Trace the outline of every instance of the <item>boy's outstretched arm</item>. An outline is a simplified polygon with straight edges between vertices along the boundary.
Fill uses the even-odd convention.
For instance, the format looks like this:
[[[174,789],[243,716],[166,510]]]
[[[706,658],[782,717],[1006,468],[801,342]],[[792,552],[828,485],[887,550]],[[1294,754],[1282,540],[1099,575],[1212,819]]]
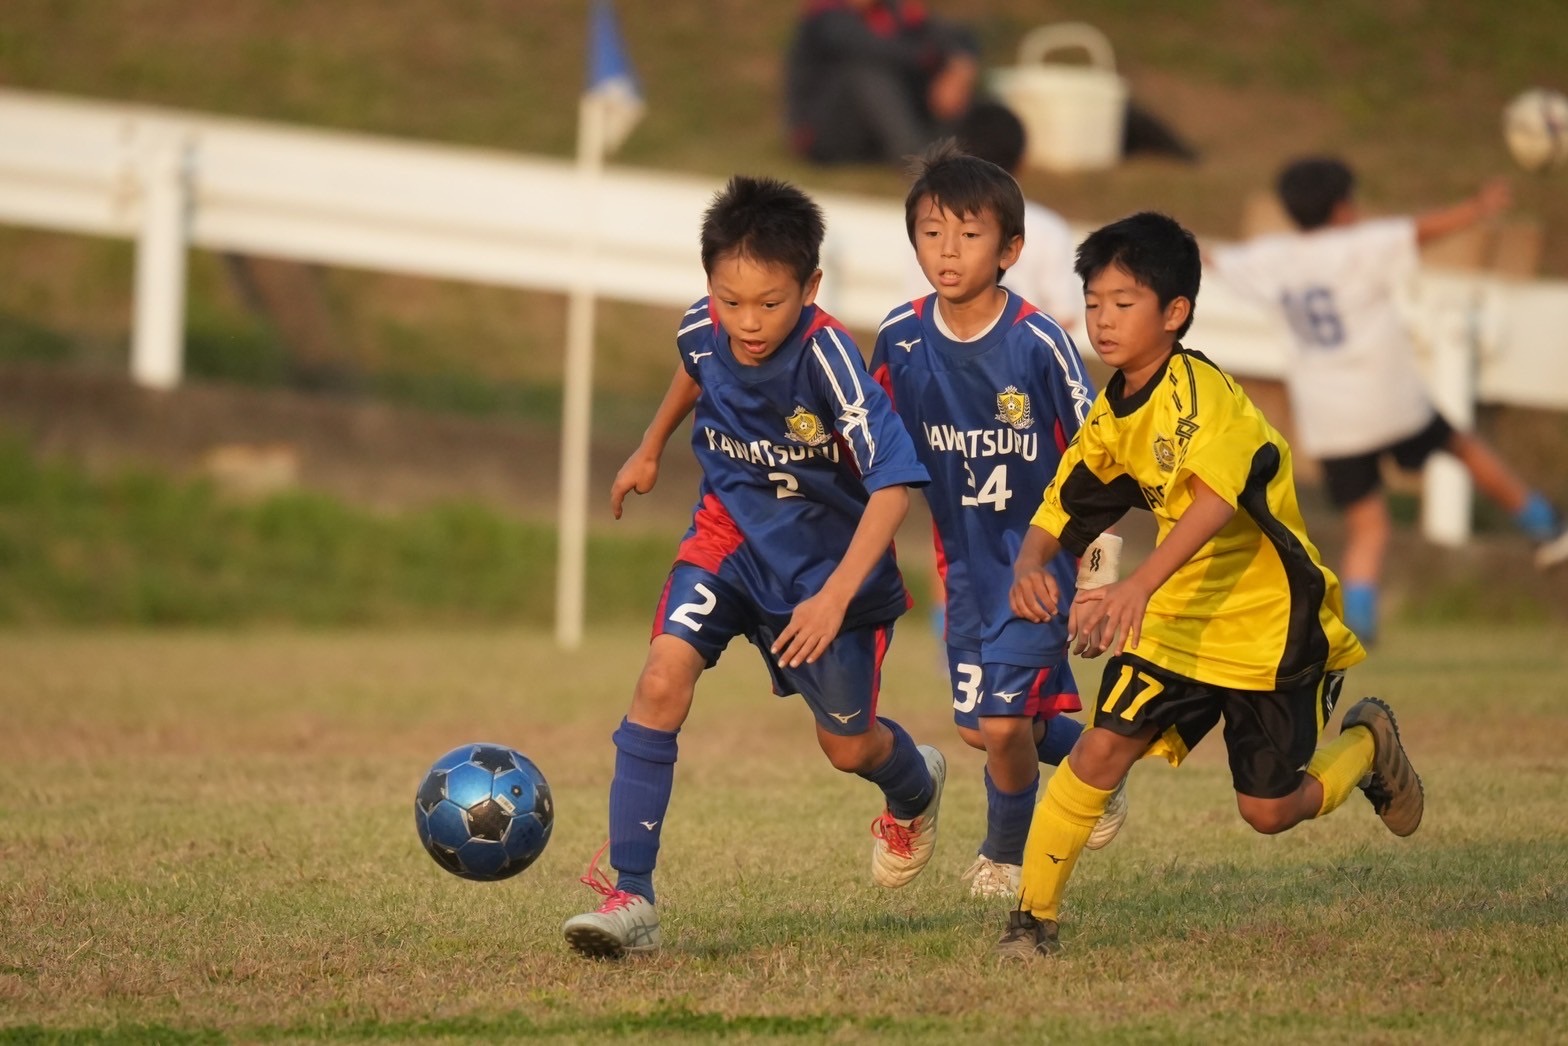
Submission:
[[[1146,605],[1153,592],[1224,528],[1234,516],[1237,509],[1195,476],[1191,478],[1193,501],[1153,553],[1126,578],[1111,585],[1079,593],[1069,614],[1068,640],[1078,639],[1073,651],[1081,656],[1095,657],[1111,648],[1118,654],[1137,647]]]
[[[1455,204],[1422,213],[1415,218],[1418,245],[1424,246],[1433,241],[1464,230],[1501,213],[1511,204],[1512,197],[1510,185],[1506,179],[1499,177],[1488,181],[1472,196]]]
[[[1057,583],[1044,565],[1062,551],[1060,540],[1042,527],[1032,524],[1028,529],[1014,562],[1014,583],[1009,593],[1010,608],[1015,615],[1037,623],[1047,621],[1057,612],[1060,594]]]
[[[849,603],[892,541],[908,510],[909,495],[907,486],[893,485],[872,492],[844,556],[818,592],[796,606],[790,621],[770,649],[780,663],[792,667],[814,662],[827,648],[839,631]]]
[[[638,447],[622,466],[612,484],[611,507],[614,518],[621,518],[623,501],[627,493],[645,494],[653,488],[657,480],[660,457],[667,441],[695,406],[701,389],[682,366],[677,366],[675,374]]]

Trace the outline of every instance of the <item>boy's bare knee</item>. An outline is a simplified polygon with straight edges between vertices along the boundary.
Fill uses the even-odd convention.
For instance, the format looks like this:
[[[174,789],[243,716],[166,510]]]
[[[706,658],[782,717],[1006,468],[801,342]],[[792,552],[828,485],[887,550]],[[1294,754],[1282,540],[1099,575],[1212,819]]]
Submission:
[[[985,739],[980,730],[973,727],[957,726],[956,730],[962,741],[971,748],[984,751],[986,747]]]
[[[1237,794],[1238,809],[1245,822],[1260,834],[1271,835],[1280,833],[1294,826],[1299,820],[1293,808],[1283,800],[1268,800]]]
[[[875,730],[852,736],[831,734],[819,729],[818,737],[820,746],[834,768],[845,773],[863,772],[875,768],[882,760],[878,758],[878,738]]]
[[[987,749],[1017,745],[1033,748],[1036,743],[1033,718],[1025,716],[985,716],[980,719],[981,746]]]

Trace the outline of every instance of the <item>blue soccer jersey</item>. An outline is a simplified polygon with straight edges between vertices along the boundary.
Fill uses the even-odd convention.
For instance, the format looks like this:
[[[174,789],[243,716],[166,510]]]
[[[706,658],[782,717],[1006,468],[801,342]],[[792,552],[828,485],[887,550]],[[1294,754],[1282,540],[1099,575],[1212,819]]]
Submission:
[[[797,605],[818,592],[846,552],[871,492],[894,485],[925,485],[929,476],[882,388],[871,379],[857,347],[836,320],[815,306],[808,306],[784,345],[757,366],[739,364],[704,297],[686,313],[676,339],[684,369],[701,389],[693,415],[693,447],[703,474],[695,517],[676,557],[743,585],[764,617],[785,623]],[[893,620],[909,607],[909,598],[890,548],[873,569],[848,607],[843,625],[845,630]]]
[[[946,588],[948,643],[980,651],[983,661],[1024,666],[1048,666],[1065,656],[1065,609],[1075,594],[1076,561],[1064,552],[1048,565],[1061,589],[1063,613],[1041,625],[1014,617],[1007,598],[1013,582],[1012,564],[1042,493],[1054,476],[1062,454],[1087,415],[1094,393],[1071,339],[1058,324],[1012,293],[995,325],[974,341],[955,341],[938,328],[934,294],[893,310],[879,331],[871,366],[879,382],[887,389],[932,479],[926,493],[936,531],[938,566]]]

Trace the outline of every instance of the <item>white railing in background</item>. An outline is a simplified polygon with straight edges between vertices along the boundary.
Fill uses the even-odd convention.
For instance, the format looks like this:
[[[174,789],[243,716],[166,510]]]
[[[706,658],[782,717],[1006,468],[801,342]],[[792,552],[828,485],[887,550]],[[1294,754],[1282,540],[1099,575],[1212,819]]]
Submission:
[[[181,381],[186,246],[562,292],[586,283],[604,297],[667,306],[687,306],[704,287],[696,244],[699,218],[718,180],[611,167],[590,194],[569,161],[294,128],[183,112],[0,89],[0,221],[46,229],[127,238],[138,243],[132,375],[142,385],[166,389]],[[1510,280],[1434,272],[1423,275],[1415,293],[1436,396],[1458,421],[1470,418],[1476,400],[1568,409],[1568,356],[1560,333],[1568,328],[1568,282]],[[874,328],[893,304],[909,296],[911,269],[898,201],[816,192],[828,218],[822,299],[841,320],[860,329]],[[1242,376],[1281,378],[1285,361],[1282,333],[1267,314],[1210,280],[1204,288],[1190,341]],[[1425,529],[1434,540],[1457,544],[1469,535],[1469,487],[1458,465],[1442,460],[1428,474]],[[597,245],[591,253],[573,250],[587,226]]]

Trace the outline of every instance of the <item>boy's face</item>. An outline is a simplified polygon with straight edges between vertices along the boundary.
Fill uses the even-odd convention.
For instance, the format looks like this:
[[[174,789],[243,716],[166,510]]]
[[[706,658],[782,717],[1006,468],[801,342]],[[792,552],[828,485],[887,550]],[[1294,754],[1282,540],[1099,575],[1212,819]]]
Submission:
[[[733,357],[743,365],[754,366],[767,359],[779,349],[795,326],[804,308],[814,302],[821,277],[820,268],[802,285],[788,266],[774,262],[761,262],[733,250],[717,259],[709,276],[710,311],[727,333]]]
[[[918,203],[914,232],[914,247],[921,270],[942,301],[961,305],[975,300],[996,287],[998,268],[1006,269],[1017,261],[1023,245],[1023,238],[1016,236],[1004,244],[1000,225],[994,213],[987,209],[961,217],[935,204],[929,196]]]
[[[1176,342],[1177,332],[1190,314],[1190,301],[1185,297],[1176,297],[1162,310],[1155,291],[1139,282],[1120,265],[1110,265],[1092,276],[1085,285],[1085,323],[1093,349],[1105,364],[1124,372],[1127,392],[1137,391],[1162,364]]]

